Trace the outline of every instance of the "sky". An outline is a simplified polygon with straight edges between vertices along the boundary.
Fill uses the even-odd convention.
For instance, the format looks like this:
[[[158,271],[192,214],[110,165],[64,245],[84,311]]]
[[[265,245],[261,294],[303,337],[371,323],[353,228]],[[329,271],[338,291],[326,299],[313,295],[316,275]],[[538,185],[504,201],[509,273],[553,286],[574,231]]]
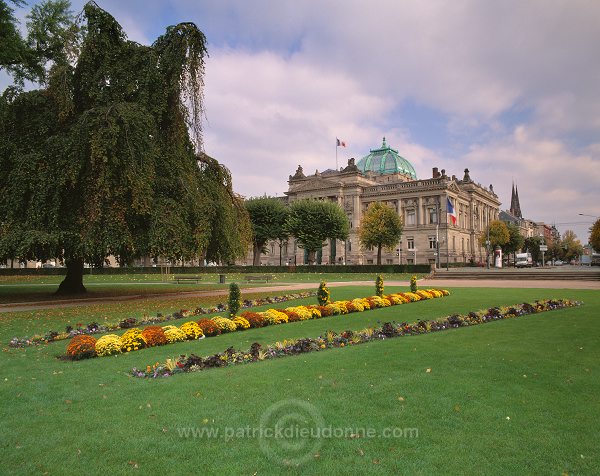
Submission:
[[[502,203],[501,209],[509,209],[512,183],[517,184],[523,217],[555,225],[562,234],[570,228],[586,244],[590,226],[600,214],[600,5],[597,0],[455,0],[451,2],[432,0],[95,0],[121,23],[130,40],[149,45],[170,25],[191,20],[207,36],[209,53],[205,76],[205,152],[231,169],[235,191],[245,196],[283,195],[289,175],[301,164],[306,174],[335,167],[344,165],[351,156],[358,160],[382,144],[382,138],[415,166],[418,178],[430,178],[434,166],[460,178],[467,167],[473,180],[487,187],[492,184]],[[81,11],[84,1],[72,1],[73,12]],[[336,149],[336,137],[348,144]],[[27,6],[16,13],[22,18]],[[7,78],[0,78],[1,90]]]

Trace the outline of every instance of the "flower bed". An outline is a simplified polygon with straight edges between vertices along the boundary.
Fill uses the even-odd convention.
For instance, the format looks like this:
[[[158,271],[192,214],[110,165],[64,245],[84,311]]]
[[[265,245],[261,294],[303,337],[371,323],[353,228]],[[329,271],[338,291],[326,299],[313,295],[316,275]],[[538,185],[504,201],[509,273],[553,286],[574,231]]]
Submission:
[[[179,328],[173,325],[162,326],[162,330],[168,344],[230,332],[242,331],[251,327],[262,327],[266,325],[278,325],[301,320],[314,319],[335,315],[345,314],[412,302],[427,299],[431,299],[449,295],[447,290],[430,289],[416,293],[398,293],[382,297],[374,296],[367,298],[359,298],[352,301],[338,301],[330,303],[325,306],[299,306],[282,309],[271,309],[261,312],[243,312],[240,316],[236,316],[232,319],[218,316],[211,319],[201,318],[197,323],[191,322],[184,323]],[[122,352],[130,352],[157,344],[153,342],[149,344],[144,332],[136,328],[130,328],[120,339]],[[102,346],[100,351],[95,353],[88,351],[76,360],[97,356],[113,355],[120,352],[114,351],[113,346],[117,345],[114,338],[119,336],[111,335],[110,346],[107,350]],[[104,337],[97,340],[104,344]],[[64,358],[72,358],[68,354]]]
[[[505,307],[496,307],[463,315],[457,314],[434,320],[424,321],[409,324],[405,322],[399,324],[387,322],[380,327],[369,328],[358,331],[347,330],[339,334],[329,331],[319,337],[294,340],[286,340],[270,345],[263,349],[260,344],[254,343],[247,351],[237,351],[231,347],[220,353],[205,357],[200,357],[193,354],[176,359],[167,359],[165,363],[148,366],[144,369],[133,368],[130,372],[133,377],[148,378],[166,377],[179,373],[200,371],[213,368],[259,361],[333,348],[340,348],[390,338],[415,335],[461,327],[481,324],[498,320],[580,305],[582,303],[566,300],[545,300]]]
[[[70,326],[66,327],[65,332],[48,331],[45,335],[36,335],[29,337],[13,337],[9,343],[9,347],[21,348],[35,345],[39,345],[62,340],[69,339],[77,335],[87,335],[98,334],[152,324],[156,324],[196,316],[220,312],[228,309],[228,306],[220,303],[213,307],[209,308],[204,308],[200,307],[193,311],[183,310],[166,316],[159,313],[156,317],[148,317],[141,320],[131,317],[124,319],[116,324],[108,324],[102,325],[95,322],[90,323],[85,326],[79,323],[75,329]],[[254,300],[246,300],[242,302],[242,308],[248,308],[315,296],[317,292],[302,292],[287,295],[262,298]]]

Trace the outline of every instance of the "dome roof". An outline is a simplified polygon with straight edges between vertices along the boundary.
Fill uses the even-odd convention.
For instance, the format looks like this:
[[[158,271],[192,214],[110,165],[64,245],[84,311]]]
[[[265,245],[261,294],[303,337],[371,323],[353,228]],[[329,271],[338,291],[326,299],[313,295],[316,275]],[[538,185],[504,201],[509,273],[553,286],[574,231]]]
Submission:
[[[371,172],[382,174],[387,174],[400,173],[408,176],[414,180],[417,179],[416,173],[411,163],[399,155],[397,150],[392,149],[387,144],[384,136],[381,148],[377,149],[371,149],[370,154],[360,159],[356,165],[362,173]]]

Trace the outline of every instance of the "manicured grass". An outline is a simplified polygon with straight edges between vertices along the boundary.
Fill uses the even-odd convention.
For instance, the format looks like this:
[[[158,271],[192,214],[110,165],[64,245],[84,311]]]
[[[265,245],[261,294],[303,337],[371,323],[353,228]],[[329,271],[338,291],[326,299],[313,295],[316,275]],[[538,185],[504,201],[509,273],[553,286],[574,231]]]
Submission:
[[[200,283],[187,283],[177,284],[162,278],[160,274],[102,275],[84,275],[84,284],[89,292],[83,295],[69,296],[68,299],[85,299],[99,297],[109,297],[139,295],[145,296],[149,295],[197,291],[208,291],[218,289],[228,289],[229,283],[236,282],[245,288],[257,288],[292,283],[306,283],[312,287],[322,279],[331,282],[374,281],[375,277],[374,273],[282,273],[274,275],[274,279],[268,283],[262,282],[246,282],[242,273],[226,274],[226,284],[219,284],[219,274],[203,274]],[[62,276],[0,276],[0,303],[62,300],[66,297],[53,295],[63,278]],[[411,274],[384,274],[385,280],[402,281],[410,281]]]
[[[64,351],[66,343],[3,352],[0,379],[3,473],[41,473],[130,474],[136,471],[152,474],[363,474],[594,474],[600,471],[597,454],[600,380],[599,320],[600,294],[596,291],[456,288],[449,297],[373,311],[246,331],[113,357],[77,362],[58,362],[53,356]],[[271,343],[280,339],[319,335],[327,330],[361,329],[381,320],[411,321],[549,297],[584,300],[585,306],[465,328],[380,342],[151,381],[127,377],[127,370],[183,353],[211,354],[232,346],[246,348],[253,342]],[[187,427],[215,429],[257,427],[266,409],[283,400],[308,401],[328,426],[347,428],[418,428],[418,438],[323,438],[307,462],[295,467],[265,456],[258,438],[184,438],[178,433]],[[372,287],[332,288],[333,299],[372,295]],[[2,321],[0,339],[4,344],[13,336]]]

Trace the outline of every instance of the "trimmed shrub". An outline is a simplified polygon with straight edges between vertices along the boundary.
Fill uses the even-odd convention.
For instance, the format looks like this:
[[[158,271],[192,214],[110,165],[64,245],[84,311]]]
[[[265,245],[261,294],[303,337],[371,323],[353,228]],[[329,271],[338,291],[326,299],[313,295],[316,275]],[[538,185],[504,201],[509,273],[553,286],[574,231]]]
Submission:
[[[188,340],[193,340],[198,339],[204,336],[203,331],[197,323],[193,321],[184,323],[180,326],[180,330],[184,332]]]
[[[317,291],[317,297],[319,305],[323,306],[327,305],[330,301],[330,292],[328,289],[325,281],[321,281],[321,282]]]
[[[255,312],[245,311],[240,315],[248,321],[251,328],[258,328],[266,326],[268,324],[260,313]]]
[[[159,326],[149,326],[142,330],[142,334],[148,347],[160,346],[167,344],[167,340],[163,329]]]
[[[380,297],[382,297],[384,292],[384,282],[381,274],[380,274],[376,276],[375,287],[375,294]]]
[[[234,332],[236,329],[236,324],[230,319],[222,317],[216,317],[212,319],[215,324],[219,327],[222,333]]]
[[[239,316],[236,316],[231,320],[235,323],[237,330],[246,330],[250,328],[250,324],[248,320],[243,317]]]
[[[122,350],[126,352],[135,351],[146,347],[146,342],[143,336],[142,331],[138,328],[132,328],[127,331],[121,336]]]
[[[68,357],[74,360],[79,360],[94,357],[96,354],[95,346],[97,341],[94,337],[87,335],[78,335],[72,338],[67,348],[66,353]]]
[[[96,349],[96,354],[99,356],[107,356],[116,354],[120,354],[122,351],[122,343],[121,338],[117,335],[113,334],[109,334],[101,337],[96,343],[95,347]]]
[[[198,319],[197,323],[203,332],[204,335],[209,336],[215,336],[221,334],[221,330],[217,324],[214,321],[207,318],[203,318],[199,320]]]
[[[163,329],[168,343],[172,343],[186,341],[187,337],[184,331],[174,326],[164,326]]]
[[[229,314],[231,317],[236,316],[240,308],[242,303],[241,298],[241,293],[239,287],[236,283],[231,283],[229,287],[229,296],[228,300]]]

